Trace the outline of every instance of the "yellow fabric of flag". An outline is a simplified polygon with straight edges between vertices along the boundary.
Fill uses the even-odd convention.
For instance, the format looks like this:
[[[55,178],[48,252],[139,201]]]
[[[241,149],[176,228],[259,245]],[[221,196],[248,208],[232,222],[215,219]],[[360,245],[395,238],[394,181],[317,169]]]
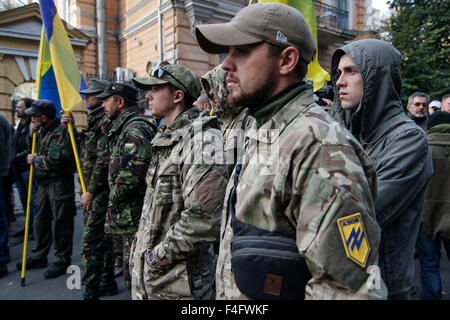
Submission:
[[[292,6],[300,11],[304,16],[310,27],[313,34],[316,45],[316,52],[315,56],[313,60],[308,66],[308,70],[306,78],[312,80],[314,84],[314,91],[316,91],[322,87],[326,81],[330,81],[330,74],[321,67],[318,60],[317,36],[316,19],[314,5],[313,1],[309,0],[275,0],[277,1],[269,0],[259,0],[258,3],[268,3],[270,2],[281,3]]]

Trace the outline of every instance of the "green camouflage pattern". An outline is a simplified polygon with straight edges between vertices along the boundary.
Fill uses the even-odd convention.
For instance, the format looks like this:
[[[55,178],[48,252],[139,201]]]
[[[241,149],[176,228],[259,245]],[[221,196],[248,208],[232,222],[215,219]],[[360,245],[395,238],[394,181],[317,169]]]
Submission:
[[[212,245],[218,237],[220,227],[219,223],[227,179],[226,168],[223,164],[223,145],[218,118],[204,115],[196,108],[192,108],[182,114],[170,125],[161,129],[152,142],[153,157],[146,177],[147,187],[140,224],[133,243],[130,264],[132,279],[132,299],[211,299],[215,296],[213,291],[215,256]],[[154,255],[155,261],[150,265],[147,259],[151,251]]]
[[[108,140],[110,151],[110,162],[108,175],[109,191],[109,199],[105,229],[106,232],[112,234],[134,234],[138,227],[146,188],[145,177],[151,158],[151,143],[156,131],[156,125],[140,116],[136,105],[128,108],[115,119],[112,124],[108,134]]]
[[[234,108],[228,101],[228,96],[229,92],[227,86],[226,80],[227,72],[221,68],[221,64],[204,75],[201,79],[203,87],[207,93],[215,115],[223,119],[223,124],[221,128],[224,144],[225,160],[229,170],[229,176],[230,176],[237,162],[237,159],[242,158],[238,155],[243,148],[245,130],[249,128],[254,120],[247,112],[247,109],[242,107]],[[211,89],[219,102],[215,103],[214,99],[210,94]],[[246,122],[243,129],[242,127],[244,118]]]
[[[293,89],[297,93],[269,120],[258,129],[256,121],[246,134],[245,147],[239,183],[237,187],[236,215],[239,220],[265,230],[296,235],[298,250],[305,259],[312,276],[306,287],[305,299],[382,299],[386,297],[386,290],[381,278],[380,290],[368,283],[371,275],[368,268],[376,268],[378,261],[378,247],[380,240],[380,229],[375,219],[373,199],[376,195],[376,173],[370,160],[354,137],[336,122],[313,101],[312,91],[301,86]],[[221,225],[221,240],[216,272],[217,299],[249,299],[236,285],[231,267],[230,242],[234,235],[230,223],[230,213],[228,202],[233,188],[233,178],[227,187]],[[337,219],[360,212],[370,248],[365,268],[348,259],[338,228]],[[271,107],[277,108],[280,103],[277,99]]]
[[[84,212],[83,216],[84,220],[84,228],[81,241],[81,258],[84,268],[84,273],[82,281],[84,286],[92,288],[96,288],[100,283],[101,274],[108,271],[112,276],[114,272],[114,255],[112,237],[104,231],[109,194],[107,189],[96,195],[93,201],[92,209]]]
[[[80,156],[80,162],[83,174],[85,185],[89,187],[91,178],[94,170],[101,171],[103,180],[108,180],[104,178],[105,176],[104,171],[106,166],[106,177],[107,175],[107,170],[109,162],[109,154],[107,153],[99,159],[98,154],[98,144],[100,139],[108,140],[103,130],[104,123],[110,121],[104,112],[104,108],[100,105],[91,111],[87,116],[87,128],[79,133],[77,136]],[[91,193],[96,194],[103,190],[104,190],[105,184],[104,182],[100,187],[97,192],[93,192]],[[102,144],[102,150],[108,150],[107,145]],[[97,181],[92,184],[96,187]]]
[[[78,136],[80,149],[80,161],[86,186],[88,192],[94,194],[93,205],[91,210],[85,211],[83,215],[84,221],[84,229],[81,241],[81,257],[84,267],[83,284],[87,287],[94,288],[98,287],[102,273],[108,272],[113,276],[114,268],[114,258],[113,243],[110,235],[105,234],[104,228],[107,211],[109,195],[108,179],[109,151],[106,133],[111,122],[104,112],[104,108],[100,105],[93,109],[87,116],[87,129],[82,131]]]
[[[106,115],[100,120],[99,124],[101,128],[101,134],[99,134],[98,139],[95,141],[97,146],[96,154],[95,165],[93,165],[92,173],[90,177],[90,182],[87,187],[87,191],[93,194],[98,194],[107,189],[109,193],[108,175],[110,156],[110,151],[108,137],[108,132],[112,125],[112,122]]]
[[[46,127],[41,126],[37,134],[36,141],[36,150],[37,156],[33,159],[32,164],[34,168],[36,181],[40,184],[46,184],[46,182],[62,177],[73,176],[75,165],[75,161],[72,147],[68,131],[65,127],[60,124],[60,119],[56,118],[53,123]]]

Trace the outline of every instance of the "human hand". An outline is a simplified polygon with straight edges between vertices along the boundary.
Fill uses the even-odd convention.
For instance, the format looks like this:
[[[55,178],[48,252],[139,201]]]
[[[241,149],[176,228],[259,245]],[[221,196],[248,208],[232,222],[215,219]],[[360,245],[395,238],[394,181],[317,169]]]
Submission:
[[[33,160],[37,155],[36,153],[32,154],[28,154],[27,157],[27,162],[30,166],[31,165]]]
[[[72,125],[73,126],[75,122],[73,115],[69,112],[68,116],[65,112],[61,111],[60,112],[61,118],[61,122],[66,128],[70,120],[70,122]]]
[[[86,211],[88,211],[92,209],[94,195],[91,193],[87,192],[81,196],[81,200],[83,208]]]

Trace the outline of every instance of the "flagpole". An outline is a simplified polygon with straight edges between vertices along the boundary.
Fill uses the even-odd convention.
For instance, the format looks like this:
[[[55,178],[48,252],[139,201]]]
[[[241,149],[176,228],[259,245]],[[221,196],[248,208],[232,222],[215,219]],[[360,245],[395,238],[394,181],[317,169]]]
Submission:
[[[80,181],[83,195],[87,192],[84,180],[83,174],[81,169],[79,157],[76,144],[72,125],[70,121],[68,123],[68,129],[74,155],[76,163]],[[69,116],[66,111],[65,110],[65,114]]]
[[[23,254],[22,263],[21,282],[21,286],[24,287],[25,285],[25,277],[26,263],[26,259],[28,239],[29,223],[30,209],[30,205],[32,193],[33,173],[33,166],[31,163],[30,168],[28,191],[27,202],[26,215],[25,226],[24,241]],[[33,132],[32,139],[32,149],[31,154],[35,154],[36,138],[36,132]]]

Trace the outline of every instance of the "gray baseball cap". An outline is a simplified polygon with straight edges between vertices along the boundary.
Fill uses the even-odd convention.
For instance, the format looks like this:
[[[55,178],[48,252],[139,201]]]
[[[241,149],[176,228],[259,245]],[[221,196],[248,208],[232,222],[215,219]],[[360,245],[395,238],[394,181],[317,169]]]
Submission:
[[[133,78],[133,82],[138,88],[147,89],[155,85],[159,85],[169,83],[191,96],[194,101],[199,97],[202,89],[201,83],[199,77],[190,69],[182,65],[176,64],[169,64],[171,65],[157,66],[152,70],[150,77],[141,77]]]
[[[196,26],[195,31],[197,42],[204,51],[215,54],[228,52],[229,46],[237,46],[255,44],[264,41],[279,47],[285,48],[289,46],[294,46],[299,50],[300,56],[304,61],[308,63],[312,61],[315,55],[316,49],[316,44],[311,30],[306,20],[300,11],[290,6],[280,3],[258,3],[242,8],[231,21],[227,23],[209,24],[200,25]]]
[[[89,86],[87,89],[83,90],[80,91],[81,94],[95,94],[95,93],[99,94],[103,92],[110,83],[109,81],[103,79],[95,78],[91,78],[90,81]]]

